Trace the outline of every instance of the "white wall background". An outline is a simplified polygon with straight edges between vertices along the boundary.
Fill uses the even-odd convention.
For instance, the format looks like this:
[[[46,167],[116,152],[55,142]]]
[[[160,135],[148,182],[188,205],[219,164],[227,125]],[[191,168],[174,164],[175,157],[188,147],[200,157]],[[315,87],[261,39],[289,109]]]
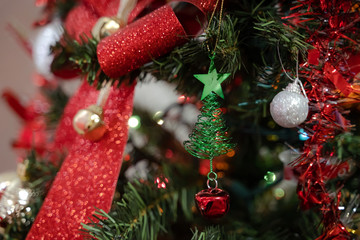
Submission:
[[[35,94],[35,88],[32,84],[33,64],[31,59],[22,48],[9,33],[6,29],[6,26],[9,22],[13,24],[24,34],[31,39],[35,32],[32,28],[33,21],[41,17],[41,9],[34,7],[35,0],[0,0],[0,92],[6,88],[13,90],[25,102]],[[16,164],[16,156],[10,146],[12,140],[16,138],[22,122],[17,117],[7,106],[1,98],[0,100],[0,173],[11,170],[15,170]]]

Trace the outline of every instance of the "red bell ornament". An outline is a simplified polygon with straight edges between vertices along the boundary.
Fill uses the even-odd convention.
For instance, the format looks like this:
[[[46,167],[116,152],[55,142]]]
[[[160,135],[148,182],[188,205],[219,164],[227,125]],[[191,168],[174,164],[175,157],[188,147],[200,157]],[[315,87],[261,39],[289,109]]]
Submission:
[[[203,190],[199,192],[195,195],[195,199],[196,205],[202,216],[206,218],[219,218],[224,216],[228,211],[230,207],[230,195],[225,191],[221,189],[216,187],[214,188],[210,188]]]

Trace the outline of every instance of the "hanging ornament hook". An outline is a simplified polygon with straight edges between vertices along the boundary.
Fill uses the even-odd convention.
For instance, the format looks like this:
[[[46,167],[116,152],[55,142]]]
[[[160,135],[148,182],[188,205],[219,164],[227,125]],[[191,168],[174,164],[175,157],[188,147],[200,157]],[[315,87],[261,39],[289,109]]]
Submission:
[[[303,94],[307,101],[309,101],[308,97],[307,96],[306,92],[300,79],[299,78],[299,67],[298,56],[298,52],[297,50],[296,65],[296,78],[292,78],[286,71],[283,64],[279,48],[279,40],[277,43],[277,51],[281,67],[286,76],[294,82],[294,83],[291,84],[295,84],[299,85],[300,88]]]
[[[208,189],[212,189],[213,187],[210,186],[210,182],[212,181],[215,182],[215,186],[214,189],[217,189],[218,187],[218,183],[216,179],[211,179],[213,180],[208,179],[207,181],[207,185]]]

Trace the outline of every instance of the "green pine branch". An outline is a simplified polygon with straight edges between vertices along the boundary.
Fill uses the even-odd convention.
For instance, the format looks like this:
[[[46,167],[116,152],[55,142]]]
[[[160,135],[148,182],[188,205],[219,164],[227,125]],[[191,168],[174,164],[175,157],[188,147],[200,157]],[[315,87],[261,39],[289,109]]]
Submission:
[[[72,39],[66,32],[61,40],[54,45],[56,46],[52,46],[52,51],[55,56],[51,66],[52,71],[61,70],[64,66],[68,68],[77,69],[81,71],[90,85],[96,84],[96,86],[99,90],[103,85],[103,84],[111,81],[112,85],[119,86],[122,82],[126,82],[130,84],[135,81],[136,78],[140,73],[136,70],[124,76],[122,76],[117,79],[113,79],[107,76],[102,70],[98,61],[97,54],[97,46],[99,41],[93,37],[90,37],[84,34],[85,35],[80,36],[80,43],[74,39]]]
[[[269,13],[257,16],[257,21],[254,27],[257,31],[257,35],[267,40],[268,46],[276,46],[278,43],[282,49],[285,49],[291,53],[291,59],[296,62],[297,60],[297,54],[298,54],[306,59],[307,54],[307,50],[313,48],[310,44],[305,41],[307,36],[284,24],[280,19],[273,16]]]
[[[182,46],[175,48],[172,52],[149,63],[140,68],[142,72],[153,75],[158,79],[165,80],[176,84],[178,91],[183,92],[189,95],[197,95],[201,92],[203,85],[196,80],[193,76],[194,73],[206,73],[209,63],[209,56],[214,49],[215,55],[215,64],[219,72],[227,72],[231,73],[231,78],[240,70],[243,63],[242,54],[239,46],[241,42],[240,28],[238,28],[238,20],[231,15],[225,15],[221,23],[221,28],[220,35],[218,36],[219,16],[214,17],[206,33],[190,41]],[[217,37],[219,40],[215,47]]]
[[[155,240],[160,235],[168,232],[171,223],[176,222],[179,213],[184,218],[188,220],[192,219],[192,214],[191,209],[193,205],[193,197],[196,192],[196,186],[186,187],[175,187],[172,183],[172,178],[166,184],[166,188],[159,188],[151,181],[137,180],[132,183],[128,183],[125,188],[125,192],[121,200],[115,203],[114,209],[109,214],[102,210],[98,210],[91,221],[88,225],[83,224],[83,230],[85,233],[85,237],[91,238],[108,240],[113,239],[147,239]]]
[[[334,140],[335,145],[336,143],[336,148],[337,156],[339,159],[344,160],[348,158],[352,158],[354,160],[359,163],[360,161],[360,147],[359,149],[360,143],[360,137],[359,135],[355,135],[349,132],[345,132],[345,133],[337,135]]]
[[[236,220],[231,221],[230,224],[206,226],[204,229],[200,230],[196,228],[192,230],[193,234],[191,240],[257,240],[311,240],[316,238],[320,233],[321,228],[319,226],[320,220],[316,214],[312,212],[308,212],[306,213],[301,213],[297,220],[291,224],[283,227],[274,226],[272,222],[267,222],[267,221],[251,225],[247,222],[240,222]],[[284,221],[284,218],[274,215],[273,222]]]
[[[56,125],[59,121],[68,102],[69,98],[66,94],[62,89],[61,87],[56,87],[58,88],[54,89],[43,88],[42,91],[49,101],[51,105],[49,110],[46,114],[46,118],[48,125],[53,126],[51,125]]]

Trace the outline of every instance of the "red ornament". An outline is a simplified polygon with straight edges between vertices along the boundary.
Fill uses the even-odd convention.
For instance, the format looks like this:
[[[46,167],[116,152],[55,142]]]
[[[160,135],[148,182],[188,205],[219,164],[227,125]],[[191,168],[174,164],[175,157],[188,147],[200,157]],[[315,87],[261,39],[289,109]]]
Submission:
[[[75,69],[75,68],[72,64],[68,63],[64,66],[62,66],[62,69],[56,69],[52,70],[52,73],[56,76],[62,79],[63,80],[68,80],[76,78],[81,73],[79,69]]]
[[[97,47],[97,54],[100,65],[105,74],[112,78],[116,78],[125,74],[139,67],[155,58],[157,58],[169,52],[175,47],[186,42],[186,33],[171,7],[166,5],[130,24],[116,33],[102,40]]]
[[[116,78],[124,75],[140,67],[146,63],[163,55],[171,51],[173,48],[186,42],[190,36],[195,35],[199,32],[200,27],[194,19],[202,19],[205,15],[213,10],[216,4],[214,0],[185,0],[196,7],[196,13],[191,16],[192,21],[183,21],[183,17],[185,13],[174,11],[169,4],[165,5],[137,20],[131,23],[125,27],[119,30],[114,34],[101,40],[97,47],[97,54],[100,66],[106,75],[112,78]]]
[[[167,188],[167,184],[169,183],[168,177],[167,179],[166,177],[162,175],[157,177],[156,177],[154,181],[154,183],[158,189],[165,189]]]
[[[210,188],[201,191],[195,195],[195,199],[197,207],[201,214],[203,216],[207,218],[218,218],[222,217],[228,212],[230,205],[230,198],[229,194],[225,191],[221,189],[217,188]]]

